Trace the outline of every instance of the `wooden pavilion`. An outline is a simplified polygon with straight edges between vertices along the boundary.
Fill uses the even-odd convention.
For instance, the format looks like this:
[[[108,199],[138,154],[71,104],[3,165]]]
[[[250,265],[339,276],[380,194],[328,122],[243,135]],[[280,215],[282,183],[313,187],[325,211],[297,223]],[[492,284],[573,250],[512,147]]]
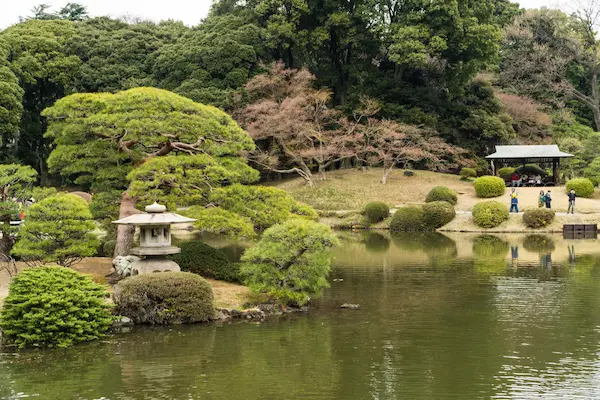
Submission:
[[[573,157],[573,155],[560,151],[557,145],[497,145],[496,152],[485,157],[491,162],[492,169],[495,175],[498,168],[503,166],[510,165],[543,164],[552,165],[552,176],[555,184],[559,183],[560,163],[560,159]]]

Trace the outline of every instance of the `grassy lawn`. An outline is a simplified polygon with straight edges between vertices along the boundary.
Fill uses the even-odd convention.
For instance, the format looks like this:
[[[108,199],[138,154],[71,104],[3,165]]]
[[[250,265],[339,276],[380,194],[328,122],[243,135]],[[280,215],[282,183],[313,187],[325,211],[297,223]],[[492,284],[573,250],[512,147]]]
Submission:
[[[382,170],[378,168],[372,168],[364,172],[355,170],[339,170],[326,173],[326,181],[316,181],[314,187],[309,187],[299,178],[292,179],[272,184],[275,186],[289,192],[298,200],[308,204],[319,210],[359,210],[368,202],[377,200],[385,202],[392,206],[411,203],[422,203],[431,188],[435,186],[447,186],[459,192],[459,198],[465,195],[473,197],[475,192],[471,183],[461,181],[459,176],[422,171],[416,171],[415,177],[405,177],[402,170],[394,170],[388,178],[388,182],[385,186],[380,183]]]
[[[472,182],[461,181],[459,176],[425,171],[415,171],[415,177],[405,177],[402,170],[395,170],[388,178],[388,182],[385,186],[380,183],[382,169],[372,168],[364,172],[355,170],[339,170],[326,173],[326,181],[316,181],[314,187],[308,187],[301,178],[295,178],[271,184],[290,193],[296,199],[312,206],[318,210],[360,210],[367,203],[371,201],[382,201],[393,207],[409,204],[416,204],[423,203],[428,192],[435,186],[446,186],[458,192],[458,202],[456,209],[460,211],[470,211],[473,205],[482,200],[476,197]],[[540,188],[532,188],[518,188],[520,209],[537,208],[538,195],[541,189],[553,191],[553,209],[559,212],[567,212],[568,200],[564,187]],[[600,193],[596,192],[595,196],[590,199],[578,198],[576,204],[576,212],[581,213],[600,213]],[[510,204],[508,187],[505,195],[496,199]]]

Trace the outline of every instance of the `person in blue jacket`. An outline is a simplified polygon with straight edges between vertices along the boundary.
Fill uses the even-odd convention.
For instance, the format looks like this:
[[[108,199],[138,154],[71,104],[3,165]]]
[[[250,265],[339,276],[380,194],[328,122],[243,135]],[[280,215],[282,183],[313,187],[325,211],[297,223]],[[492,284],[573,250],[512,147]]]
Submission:
[[[519,212],[518,207],[518,194],[514,188],[513,188],[510,195],[511,199],[511,204],[510,211],[512,214],[513,210],[517,213]]]
[[[551,207],[552,198],[551,197],[551,192],[552,191],[548,190],[545,196],[545,200],[546,208],[550,209]]]

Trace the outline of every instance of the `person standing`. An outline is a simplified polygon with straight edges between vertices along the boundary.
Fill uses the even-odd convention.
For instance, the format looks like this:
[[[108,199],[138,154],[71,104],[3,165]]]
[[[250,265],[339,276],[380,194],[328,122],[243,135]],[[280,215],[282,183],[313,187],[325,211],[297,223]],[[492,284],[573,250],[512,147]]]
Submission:
[[[519,176],[517,172],[513,172],[512,176],[511,177],[511,182],[513,187],[518,186],[519,186]]]
[[[549,209],[551,208],[551,204],[552,200],[551,196],[551,192],[552,191],[548,190],[545,196],[545,200],[546,208]]]
[[[573,215],[574,213],[574,208],[576,196],[576,194],[574,190],[571,190],[568,194],[569,203],[567,213],[567,215],[570,211]]]
[[[511,204],[510,211],[512,214],[513,210],[517,213],[519,212],[518,209],[518,194],[514,188],[513,188],[511,192]]]
[[[541,208],[544,206],[545,202],[545,192],[542,190],[541,190],[538,197],[538,207]]]

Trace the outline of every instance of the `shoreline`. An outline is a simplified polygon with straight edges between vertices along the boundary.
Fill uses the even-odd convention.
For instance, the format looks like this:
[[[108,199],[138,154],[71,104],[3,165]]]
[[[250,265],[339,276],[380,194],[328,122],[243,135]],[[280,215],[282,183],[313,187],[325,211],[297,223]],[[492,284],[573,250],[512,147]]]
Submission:
[[[499,234],[512,233],[526,234],[530,233],[535,234],[563,234],[563,225],[568,224],[593,224],[600,225],[600,213],[590,213],[572,214],[558,213],[552,223],[548,226],[542,229],[535,229],[526,227],[522,221],[523,212],[509,214],[508,220],[494,228],[484,228],[477,226],[474,222],[470,211],[458,211],[453,221],[436,231],[441,232],[468,233],[495,233]],[[333,229],[338,230],[376,231],[378,230],[389,231],[389,224],[390,218],[373,225],[364,224],[358,212],[343,211],[337,216],[328,215],[319,219],[320,222],[329,226]]]

